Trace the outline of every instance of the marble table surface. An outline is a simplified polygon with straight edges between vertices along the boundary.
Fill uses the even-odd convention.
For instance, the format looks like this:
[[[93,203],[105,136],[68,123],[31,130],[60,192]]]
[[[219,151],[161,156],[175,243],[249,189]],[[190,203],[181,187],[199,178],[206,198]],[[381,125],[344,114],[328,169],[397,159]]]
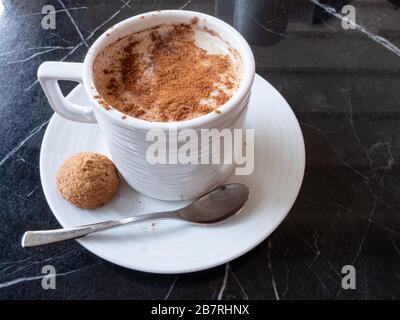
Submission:
[[[327,1],[322,5],[316,0],[271,1],[265,0],[120,0],[1,1],[0,6],[0,236],[0,299],[308,299],[400,299],[400,62],[400,12],[397,0]],[[23,249],[20,245],[21,235],[27,230],[60,227],[48,206],[41,187],[38,163],[41,142],[48,122],[53,113],[36,78],[37,67],[45,60],[82,61],[88,48],[99,35],[112,25],[133,15],[160,9],[187,9],[214,15],[230,23],[244,35],[251,45],[256,58],[257,72],[277,88],[290,104],[301,124],[305,140],[307,159],[305,177],[299,196],[287,218],[269,238],[250,252],[226,265],[193,274],[161,275],[133,271],[112,264],[93,255],[74,241],[35,249]],[[49,264],[54,265],[58,273],[56,290],[44,290],[41,285],[42,267]],[[43,18],[42,7],[48,4],[56,8],[56,29],[43,29],[41,22]],[[341,283],[345,264],[354,266],[356,273],[356,289],[343,290]],[[344,4],[350,4],[357,14],[353,29],[346,29]],[[65,83],[63,88],[67,93],[74,85]]]

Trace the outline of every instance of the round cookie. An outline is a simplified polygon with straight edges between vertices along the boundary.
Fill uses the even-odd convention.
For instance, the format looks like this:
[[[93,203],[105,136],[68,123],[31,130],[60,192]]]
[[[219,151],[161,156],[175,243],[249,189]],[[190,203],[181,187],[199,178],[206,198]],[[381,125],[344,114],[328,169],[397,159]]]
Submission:
[[[103,155],[89,152],[77,154],[64,161],[58,172],[56,177],[57,187],[63,198],[80,208],[96,208],[110,201],[119,187],[120,179],[116,168],[112,161]]]

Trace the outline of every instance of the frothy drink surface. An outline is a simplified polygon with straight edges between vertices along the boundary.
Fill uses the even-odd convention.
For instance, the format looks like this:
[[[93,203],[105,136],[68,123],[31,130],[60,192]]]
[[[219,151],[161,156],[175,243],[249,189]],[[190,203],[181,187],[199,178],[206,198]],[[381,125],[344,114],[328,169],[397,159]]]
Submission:
[[[192,25],[181,24],[179,25],[162,25],[136,33],[131,34],[114,42],[99,53],[94,62],[94,81],[96,88],[100,95],[100,102],[107,108],[111,106],[127,115],[146,120],[162,122],[188,120],[215,111],[231,97],[238,87],[240,80],[240,56],[212,31],[200,29]]]

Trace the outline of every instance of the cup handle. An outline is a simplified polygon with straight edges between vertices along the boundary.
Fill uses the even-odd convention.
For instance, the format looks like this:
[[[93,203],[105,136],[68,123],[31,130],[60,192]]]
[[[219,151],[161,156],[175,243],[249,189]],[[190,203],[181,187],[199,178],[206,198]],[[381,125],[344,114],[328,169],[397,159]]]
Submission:
[[[38,69],[38,79],[53,110],[60,115],[70,120],[78,122],[97,123],[93,110],[91,106],[85,106],[79,105],[68,100],[66,98],[62,93],[58,83],[58,80],[74,81],[82,84],[83,63],[59,62],[43,62]]]

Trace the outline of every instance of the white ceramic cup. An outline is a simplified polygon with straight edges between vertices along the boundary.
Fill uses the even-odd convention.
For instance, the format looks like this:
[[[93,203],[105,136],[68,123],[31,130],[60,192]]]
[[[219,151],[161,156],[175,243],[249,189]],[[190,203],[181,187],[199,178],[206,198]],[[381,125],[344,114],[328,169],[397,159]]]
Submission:
[[[111,154],[112,159],[121,174],[128,184],[139,192],[151,197],[163,200],[181,200],[192,199],[223,183],[229,177],[235,164],[211,164],[207,165],[197,164],[150,164],[146,158],[146,152],[151,142],[146,142],[146,134],[151,129],[159,129],[164,131],[167,135],[171,126],[177,130],[186,129],[224,129],[243,128],[249,97],[255,74],[255,65],[253,53],[244,38],[232,27],[219,19],[202,13],[178,10],[167,10],[147,13],[127,19],[113,26],[99,37],[90,48],[83,63],[55,62],[45,62],[38,68],[38,78],[45,93],[54,111],[66,118],[73,121],[92,123],[98,123]],[[227,102],[219,108],[220,113],[213,112],[193,119],[177,122],[151,122],[131,117],[122,118],[123,114],[115,109],[106,110],[94,97],[98,94],[93,82],[93,64],[97,54],[107,46],[124,36],[162,24],[190,23],[194,17],[198,17],[198,28],[206,27],[216,32],[220,37],[239,53],[242,61],[242,73],[239,88]],[[90,106],[78,105],[67,100],[62,94],[58,84],[57,80],[66,80],[75,81],[83,84],[86,93],[90,99]]]

